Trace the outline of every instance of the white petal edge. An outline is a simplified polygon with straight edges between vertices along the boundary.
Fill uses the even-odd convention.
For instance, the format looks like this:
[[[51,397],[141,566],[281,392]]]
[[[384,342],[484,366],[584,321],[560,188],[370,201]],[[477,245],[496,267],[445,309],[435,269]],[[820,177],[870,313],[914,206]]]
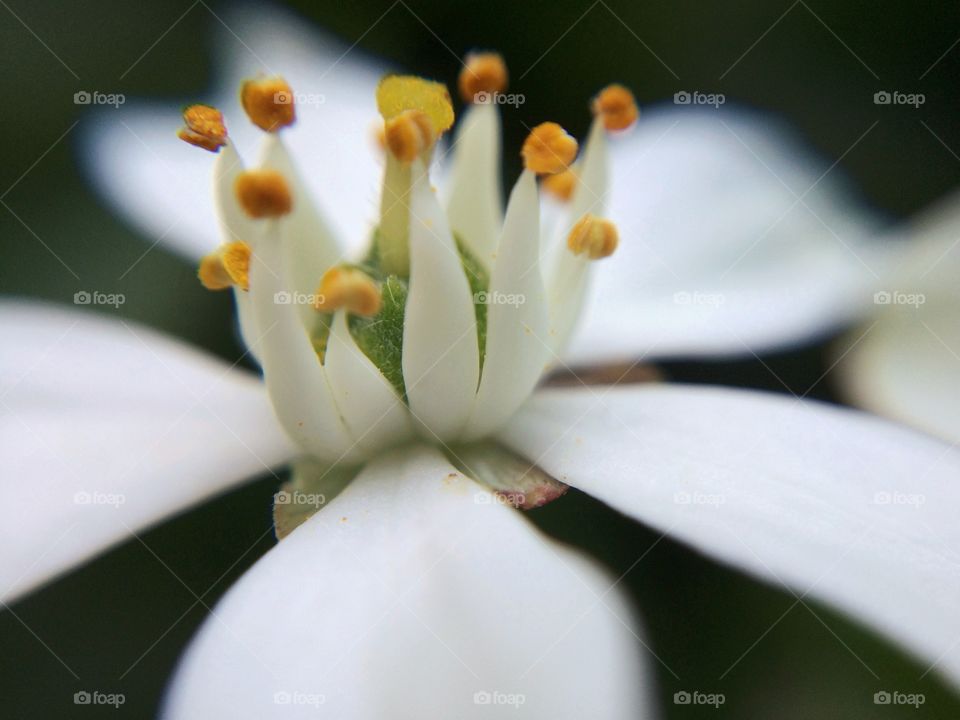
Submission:
[[[896,419],[937,435],[951,442],[960,443],[960,270],[960,195],[954,193],[926,212],[902,233],[909,238],[903,263],[888,276],[875,305],[876,314],[837,343],[838,364],[835,370],[842,390],[853,403],[882,415]]]
[[[83,144],[90,178],[110,204],[152,241],[157,241],[193,261],[210,251],[221,240],[211,197],[211,155],[176,138],[183,102],[204,102],[224,111],[231,138],[248,154],[263,134],[248,121],[238,101],[240,82],[259,73],[282,74],[290,83],[299,100],[297,124],[282,133],[304,168],[305,183],[328,216],[338,237],[354,249],[367,242],[377,212],[380,163],[370,130],[378,117],[374,96],[376,85],[386,66],[314,26],[290,10],[271,4],[246,3],[219,13],[215,37],[214,82],[211,92],[176,102],[131,101],[117,108],[91,114],[85,121]]]
[[[621,244],[612,258],[596,265],[581,322],[569,350],[571,363],[620,362],[643,357],[749,356],[826,336],[870,312],[870,298],[889,262],[886,245],[875,242],[880,220],[850,193],[832,159],[819,159],[787,130],[766,117],[727,104],[718,110],[658,106],[644,112],[632,133],[610,139],[611,177],[608,215],[619,227]]]
[[[0,347],[0,519],[0,598],[5,604],[164,518],[287,461],[295,452],[275,421],[259,379],[138,324],[51,305],[5,300],[0,305],[4,342]]]
[[[411,412],[425,436],[432,440],[457,437],[463,430],[473,406],[479,379],[479,353],[474,300],[460,257],[446,219],[422,163],[418,160],[414,163],[410,203],[410,276],[404,323],[402,369]]]
[[[308,717],[395,718],[650,718],[656,714],[650,709],[650,676],[627,607],[614,591],[597,601],[612,583],[591,561],[541,534],[519,514],[458,473],[437,450],[420,447],[394,453],[371,464],[330,504],[272,549],[226,595],[190,646],[168,696],[165,717],[176,720],[217,716],[272,718]],[[504,701],[483,703],[483,692],[523,697],[521,706]]]
[[[955,514],[960,500],[960,450],[891,423],[850,410],[763,393],[714,388],[663,386],[582,390],[547,390],[535,396],[501,435],[502,441],[538,464],[555,477],[590,494],[622,512],[696,548],[708,556],[797,594],[825,601],[903,645],[928,666],[960,685],[960,564],[957,559],[960,536]]]
[[[470,250],[489,268],[494,265],[494,254],[500,234],[503,206],[501,183],[501,127],[500,110],[495,104],[483,105],[471,105],[465,109],[451,150],[453,154],[451,175],[448,188],[447,212],[452,230],[459,235]]]
[[[485,358],[472,416],[465,432],[466,439],[471,440],[485,436],[509,418],[529,395],[538,381],[551,354],[549,343],[546,299],[539,259],[539,200],[534,173],[525,170],[512,191],[487,295],[487,322]]]

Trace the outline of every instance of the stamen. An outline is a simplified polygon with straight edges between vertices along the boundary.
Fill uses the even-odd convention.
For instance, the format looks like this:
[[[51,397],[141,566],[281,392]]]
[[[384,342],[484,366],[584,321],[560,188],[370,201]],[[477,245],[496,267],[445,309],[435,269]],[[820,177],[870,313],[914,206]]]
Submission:
[[[566,170],[576,156],[578,145],[576,140],[571,136],[557,123],[545,122],[535,127],[524,142],[521,153],[525,168],[539,174],[554,174]]]
[[[203,105],[191,105],[183,110],[183,119],[186,126],[178,131],[178,137],[188,143],[215,153],[227,142],[227,132],[221,112],[214,107]]]
[[[592,107],[593,113],[603,120],[605,128],[609,131],[621,131],[627,129],[638,119],[639,111],[634,97],[629,89],[619,84],[612,84],[603,89],[593,100]]]
[[[498,53],[490,52],[471,53],[466,56],[464,66],[460,73],[458,80],[458,87],[462,100],[467,103],[484,103],[490,95],[505,92],[508,82],[508,73],[504,60]]]
[[[411,109],[385,121],[384,128],[385,145],[395,157],[402,162],[409,163],[416,159],[420,154],[432,147],[436,139],[430,119],[423,111]]]
[[[391,75],[383,78],[380,82],[376,91],[378,109],[384,120],[388,121],[409,110],[418,110],[426,114],[432,126],[433,135],[437,137],[452,126],[454,117],[450,95],[445,85],[412,76]]]
[[[235,241],[226,244],[201,259],[198,269],[198,276],[203,286],[209,290],[222,290],[236,285],[245,291],[249,290],[249,269],[251,253],[250,245],[242,241]]]
[[[542,181],[542,188],[556,198],[564,202],[569,201],[572,196],[578,180],[576,172],[572,169],[568,169],[556,174],[545,176]]]
[[[343,308],[354,314],[367,317],[375,316],[380,310],[382,302],[380,289],[375,281],[365,273],[357,269],[343,266],[334,266],[324,274],[317,290],[317,299],[314,306],[317,311],[330,312]]]
[[[292,124],[295,120],[294,94],[290,86],[280,75],[246,80],[241,87],[241,103],[250,120],[265,132],[275,132]]]
[[[567,239],[567,246],[576,255],[586,254],[589,259],[598,259],[610,256],[616,250],[619,241],[617,227],[611,222],[587,213],[574,225]]]
[[[289,213],[292,208],[292,196],[287,182],[279,172],[267,169],[245,171],[239,174],[233,187],[243,210],[251,218],[277,217]]]
[[[385,130],[383,122],[374,122],[371,128],[371,135],[376,147],[382,152],[386,152],[387,148]]]

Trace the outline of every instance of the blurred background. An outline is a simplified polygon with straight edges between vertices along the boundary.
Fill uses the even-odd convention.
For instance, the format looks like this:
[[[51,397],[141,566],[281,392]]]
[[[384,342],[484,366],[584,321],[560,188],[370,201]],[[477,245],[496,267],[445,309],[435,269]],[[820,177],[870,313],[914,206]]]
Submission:
[[[938,2],[880,3],[857,0],[742,0],[738,2],[593,0],[438,2],[354,0],[347,2],[293,2],[288,5],[360,48],[454,86],[459,66],[448,49],[497,48],[514,67],[528,66],[549,49],[551,62],[536,64],[525,78],[524,122],[554,119],[580,137],[586,129],[585,98],[610,79],[632,87],[642,105],[694,88],[772,112],[798,130],[807,142],[853,181],[869,203],[895,218],[906,218],[960,183],[960,4]],[[79,170],[82,106],[74,105],[73,93],[85,89],[187,101],[209,88],[212,35],[224,4],[175,0],[70,3],[0,0],[0,45],[5,72],[0,77],[0,196],[1,292],[67,302],[85,286],[126,294],[127,303],[112,312],[160,328],[232,360],[238,356],[229,293],[207,293],[196,280],[195,268],[169,253],[113,216]],[[931,673],[863,628],[814,603],[798,606],[794,597],[723,568],[575,493],[531,515],[545,530],[594,554],[620,576],[646,547],[651,550],[623,581],[649,628],[665,717],[780,718],[960,717],[960,700]],[[272,546],[271,503],[276,481],[263,479],[142,535],[148,546],[132,541],[0,614],[0,716],[13,718],[152,717],[183,646],[230,583]],[[819,343],[747,362],[673,362],[661,367],[669,379],[762,388],[836,401],[826,362],[830,337]],[[874,692],[894,688],[926,695],[923,707],[877,707]],[[76,706],[73,693],[91,689],[125,694],[121,709]],[[674,692],[694,689],[725,694],[720,708],[675,705]],[[921,107],[874,104],[874,93],[885,90],[924,94]],[[505,157],[513,163],[525,130],[517,123],[507,128]]]

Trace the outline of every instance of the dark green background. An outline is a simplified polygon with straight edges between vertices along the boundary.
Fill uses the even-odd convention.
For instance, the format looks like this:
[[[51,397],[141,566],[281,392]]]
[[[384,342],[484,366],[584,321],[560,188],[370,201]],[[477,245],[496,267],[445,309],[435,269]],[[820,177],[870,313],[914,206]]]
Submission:
[[[830,160],[839,157],[875,120],[880,122],[840,163],[873,204],[903,218],[951,189],[960,181],[959,7],[956,3],[758,0],[657,2],[361,2],[292,4],[351,43],[367,31],[359,46],[452,84],[459,66],[442,43],[460,53],[472,47],[498,47],[515,67],[527,67],[573,26],[522,82],[527,101],[518,112],[528,125],[550,116],[580,136],[585,128],[584,99],[610,79],[633,87],[642,103],[667,98],[682,89],[713,92],[781,114]],[[233,360],[239,353],[231,328],[229,299],[200,290],[192,268],[157,247],[122,280],[117,279],[147,248],[146,240],[111,216],[78,173],[77,127],[55,143],[79,116],[72,94],[80,88],[187,100],[202,93],[210,75],[208,40],[216,22],[206,6],[185,1],[64,3],[5,0],[0,6],[2,62],[0,116],[0,282],[3,291],[70,302],[74,291],[91,287],[127,295],[120,314],[166,329]],[[271,546],[270,505],[274,482],[262,480],[145,534],[143,539],[179,580],[140,543],[131,542],[15,606],[16,616],[0,612],[0,717],[151,717],[180,651],[219,596],[242,571]],[[664,538],[622,581],[642,610],[656,651],[681,679],[657,666],[667,717],[791,718],[960,717],[960,703],[936,679],[870,634],[817,605],[794,607],[722,681],[718,677],[794,603],[794,598],[724,570]],[[659,536],[623,519],[582,495],[574,494],[534,514],[542,527],[599,555],[619,575]],[[672,379],[733,384],[805,393],[824,371],[826,339],[820,345],[744,363],[671,363],[665,370]],[[725,693],[728,702],[719,710],[673,706],[672,694],[681,688]],[[72,694],[81,688],[126,694],[122,710],[73,706]],[[927,704],[919,710],[873,706],[876,689],[926,693]],[[872,94],[883,89],[926,94],[921,109],[876,106]],[[507,132],[508,157],[515,157],[523,127],[517,123]],[[830,377],[815,386],[810,395],[832,400]],[[159,42],[122,81],[117,76],[162,36]],[[677,73],[678,81],[643,46],[644,42]],[[78,282],[53,255],[57,254],[83,278]],[[721,81],[720,76],[756,41],[755,45]],[[78,672],[75,679],[54,655]]]

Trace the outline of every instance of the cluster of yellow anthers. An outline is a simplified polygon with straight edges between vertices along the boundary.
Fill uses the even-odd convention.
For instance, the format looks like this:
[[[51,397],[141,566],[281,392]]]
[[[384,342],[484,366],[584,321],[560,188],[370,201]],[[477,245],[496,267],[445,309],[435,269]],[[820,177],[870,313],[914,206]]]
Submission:
[[[383,78],[377,91],[377,105],[383,120],[380,144],[398,162],[399,172],[419,158],[428,162],[438,138],[453,125],[454,115],[447,87],[415,77],[394,75]],[[542,188],[561,201],[570,200],[578,182],[575,162],[579,143],[556,123],[546,122],[533,128],[520,150],[525,168],[542,177]],[[381,310],[379,285],[359,269],[337,265],[325,273],[318,287],[316,309],[325,313],[344,308],[357,315],[374,316]],[[242,105],[251,122],[266,132],[275,133],[296,121],[293,89],[281,77],[261,77],[244,82],[240,92]],[[238,176],[234,189],[241,208],[251,218],[279,217],[292,211],[292,194],[283,175],[273,170],[247,170]],[[214,291],[235,286],[247,291],[251,249],[247,242],[228,242],[201,260],[198,273],[203,286]],[[475,103],[507,89],[508,71],[499,53],[469,53],[457,83],[460,94],[465,103]],[[571,253],[597,259],[612,255],[618,244],[617,228],[609,221],[587,213],[576,222],[566,240]],[[212,106],[192,105],[183,112],[184,125],[178,136],[189,143],[215,153],[229,141],[222,114]],[[628,88],[616,84],[606,87],[593,99],[592,110],[608,131],[621,131],[631,127],[639,115],[635,101]],[[404,214],[382,216],[379,233],[400,241],[392,247],[403,247],[409,218]],[[400,268],[407,259],[386,257],[381,258],[388,267],[394,260]]]

